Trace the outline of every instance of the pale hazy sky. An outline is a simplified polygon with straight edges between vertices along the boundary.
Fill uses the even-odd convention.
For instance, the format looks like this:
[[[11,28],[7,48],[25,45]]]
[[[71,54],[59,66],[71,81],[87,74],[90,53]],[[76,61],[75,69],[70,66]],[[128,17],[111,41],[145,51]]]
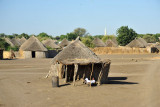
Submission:
[[[34,34],[38,34],[42,32],[46,32],[48,34],[55,36],[59,36],[59,35],[68,33],[73,31],[75,28],[80,27],[84,28],[92,35],[104,34],[105,26],[107,29],[107,34],[116,34],[117,29],[122,26],[128,26],[133,29],[138,33],[160,33],[160,0],[0,0],[0,33],[10,34],[15,33],[22,34],[20,33]]]

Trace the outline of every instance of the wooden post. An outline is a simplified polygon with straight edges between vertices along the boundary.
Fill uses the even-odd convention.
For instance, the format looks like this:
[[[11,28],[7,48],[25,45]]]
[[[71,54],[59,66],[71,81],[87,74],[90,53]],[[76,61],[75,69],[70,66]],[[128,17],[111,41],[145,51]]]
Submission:
[[[73,84],[75,87],[75,81],[78,69],[78,64],[74,64],[74,73]]]
[[[101,83],[101,78],[103,74],[102,74],[104,66],[103,62],[102,65],[102,67],[98,77],[98,85],[102,84]]]
[[[90,77],[90,80],[92,80],[91,76],[92,78],[92,76],[94,64],[92,62],[92,69]],[[91,84],[90,82],[90,86],[91,88]]]
[[[65,73],[65,83],[67,83],[67,66],[66,64]]]

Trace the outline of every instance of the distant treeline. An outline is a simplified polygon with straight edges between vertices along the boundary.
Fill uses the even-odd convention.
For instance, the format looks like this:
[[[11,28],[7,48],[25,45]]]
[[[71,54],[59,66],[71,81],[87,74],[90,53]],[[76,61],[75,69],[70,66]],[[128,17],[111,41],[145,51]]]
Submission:
[[[136,38],[138,38],[140,37],[145,39],[148,43],[152,43],[159,42],[160,33],[154,34],[137,34],[132,28],[128,28],[128,26],[123,26],[118,29],[117,30],[117,35],[94,35],[94,36],[89,34],[86,29],[82,28],[77,28],[73,30],[75,31],[66,34],[64,35],[56,36],[50,35],[44,32],[41,33],[37,35],[34,35],[35,36],[41,41],[45,40],[49,38],[52,39],[57,40],[57,42],[61,41],[65,38],[69,40],[70,41],[75,40],[79,35],[81,40],[86,46],[90,47],[94,47],[94,44],[93,46],[92,42],[94,38],[99,38],[104,42],[109,39],[116,38],[119,44],[120,45],[124,46],[128,44],[131,41]],[[29,36],[33,36],[31,35],[25,34],[27,33],[17,34],[7,35],[3,33],[0,33],[0,48],[3,48],[7,50],[11,49],[11,46],[9,49],[8,46],[9,44],[4,41],[4,37],[12,39],[13,38],[20,38],[25,37],[27,39],[31,37]],[[13,47],[12,47],[13,49],[15,48]],[[17,47],[16,48],[17,50]]]

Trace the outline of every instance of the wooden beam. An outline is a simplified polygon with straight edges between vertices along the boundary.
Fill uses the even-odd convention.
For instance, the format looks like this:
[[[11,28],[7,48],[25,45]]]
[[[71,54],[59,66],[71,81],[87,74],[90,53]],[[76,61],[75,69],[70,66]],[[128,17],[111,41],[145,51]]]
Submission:
[[[90,81],[91,80],[93,79],[91,78],[93,73],[94,63],[92,63],[92,69],[90,77]],[[91,88],[91,84],[90,82],[90,86]]]
[[[65,73],[65,83],[67,83],[67,66],[66,64]]]
[[[78,64],[74,64],[74,73],[73,84],[75,87],[75,81],[78,69]]]

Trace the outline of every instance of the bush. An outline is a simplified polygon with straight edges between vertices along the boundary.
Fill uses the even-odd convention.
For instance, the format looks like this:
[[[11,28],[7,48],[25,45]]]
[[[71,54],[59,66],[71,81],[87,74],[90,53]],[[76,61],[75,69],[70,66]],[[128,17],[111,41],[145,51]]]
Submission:
[[[92,44],[92,39],[90,38],[83,37],[79,39],[83,40],[82,41],[82,43],[84,43],[87,47],[94,48],[95,47],[93,43]]]

